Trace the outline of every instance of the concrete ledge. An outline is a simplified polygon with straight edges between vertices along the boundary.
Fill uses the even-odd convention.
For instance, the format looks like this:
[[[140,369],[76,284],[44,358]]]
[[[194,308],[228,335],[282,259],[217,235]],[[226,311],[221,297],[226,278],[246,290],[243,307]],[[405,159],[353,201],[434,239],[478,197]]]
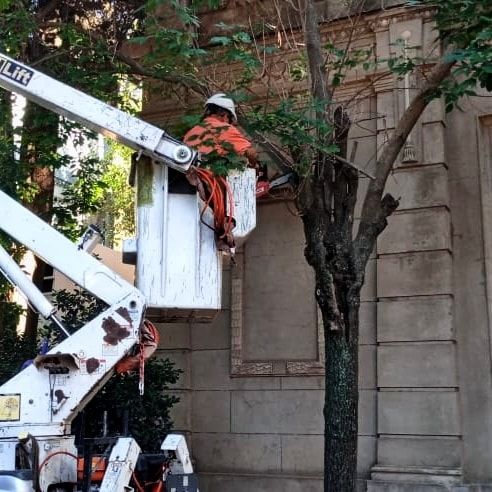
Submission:
[[[419,467],[407,466],[405,467],[395,466],[375,465],[371,471],[371,479],[368,483],[367,492],[433,492],[450,491],[456,485],[460,485],[462,478],[462,472],[460,468],[428,467]]]
[[[380,434],[378,438],[377,449],[378,452],[377,463],[384,466],[408,466],[427,467],[450,468],[457,468],[461,466],[462,445],[462,441],[459,437],[443,436],[418,436],[388,435]]]
[[[321,476],[317,477],[288,476],[280,475],[245,475],[209,474],[199,473],[200,492],[271,492],[322,492],[323,488],[323,480]]]
[[[323,477],[320,475],[307,476],[297,475],[277,475],[229,474],[199,473],[200,492],[304,492],[323,492]],[[358,480],[356,492],[366,492],[366,480]]]
[[[492,492],[492,484],[471,484],[467,485],[459,486],[453,488],[451,492]]]
[[[391,482],[376,480],[367,481],[367,492],[449,492],[450,489],[444,485],[432,484],[422,484],[398,482]]]
[[[449,487],[445,485],[433,484],[400,483],[375,480],[367,481],[367,492],[492,492],[492,484],[488,485],[475,484],[463,485],[458,485]]]

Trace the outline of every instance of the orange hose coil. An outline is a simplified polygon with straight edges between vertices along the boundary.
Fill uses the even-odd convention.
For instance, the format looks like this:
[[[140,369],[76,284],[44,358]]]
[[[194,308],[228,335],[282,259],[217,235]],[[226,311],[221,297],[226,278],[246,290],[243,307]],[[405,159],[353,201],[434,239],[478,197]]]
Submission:
[[[202,182],[206,184],[209,194],[202,212],[202,216],[208,206],[212,209],[214,214],[214,224],[216,232],[223,230],[223,234],[219,238],[224,238],[228,232],[232,231],[234,216],[234,198],[228,182],[224,177],[215,175],[211,170],[202,168],[194,168]],[[229,214],[227,210],[227,203],[229,206]]]

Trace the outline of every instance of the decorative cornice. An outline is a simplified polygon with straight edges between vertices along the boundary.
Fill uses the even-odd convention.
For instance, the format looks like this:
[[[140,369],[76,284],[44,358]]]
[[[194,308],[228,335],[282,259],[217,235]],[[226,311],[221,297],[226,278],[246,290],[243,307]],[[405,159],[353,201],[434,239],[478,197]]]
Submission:
[[[399,8],[397,9],[392,9],[376,14],[371,14],[365,18],[365,20],[372,31],[377,32],[384,31],[389,29],[390,24],[395,23],[400,23],[418,19],[429,20],[431,20],[433,15],[433,10],[428,8]]]
[[[323,22],[320,27],[322,37],[329,35],[334,38],[337,42],[349,38],[358,40],[365,35],[388,30],[391,23],[399,23],[422,18],[424,22],[432,20],[433,10],[428,8],[418,8],[398,7],[364,14],[357,20],[358,24],[354,27],[352,18]]]

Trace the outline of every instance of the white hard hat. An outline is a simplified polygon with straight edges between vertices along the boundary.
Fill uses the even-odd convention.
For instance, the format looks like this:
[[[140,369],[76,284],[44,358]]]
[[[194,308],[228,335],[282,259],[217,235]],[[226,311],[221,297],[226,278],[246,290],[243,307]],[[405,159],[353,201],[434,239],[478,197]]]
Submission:
[[[234,101],[226,96],[226,94],[222,93],[217,93],[212,96],[205,102],[205,106],[212,104],[227,110],[233,115],[234,120],[237,120],[237,116],[236,114]]]

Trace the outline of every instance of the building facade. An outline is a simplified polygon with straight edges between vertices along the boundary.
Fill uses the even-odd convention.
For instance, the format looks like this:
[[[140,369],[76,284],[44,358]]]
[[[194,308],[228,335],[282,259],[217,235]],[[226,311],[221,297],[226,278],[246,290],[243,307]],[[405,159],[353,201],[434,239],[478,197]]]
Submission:
[[[420,119],[386,186],[401,201],[368,264],[360,314],[360,399],[358,472],[360,491],[492,491],[492,217],[492,99],[486,93],[462,101],[460,109],[446,115],[442,100],[433,101]],[[174,391],[181,398],[174,410],[175,428],[188,433],[203,492],[320,492],[323,488],[323,334],[314,298],[313,275],[303,256],[304,240],[302,224],[290,200],[267,199],[259,202],[257,228],[232,265],[226,265],[223,290],[224,307],[212,324],[161,324],[160,355],[170,357],[184,372]],[[376,155],[405,108],[406,98],[423,82],[417,77],[400,81],[388,74],[366,89],[363,76],[354,69],[346,79],[339,96],[343,99],[363,92],[352,107],[354,122],[349,137],[349,156],[355,144],[354,161],[368,171],[374,169]],[[415,53],[427,56],[439,48],[429,12],[378,4],[378,9],[367,12],[356,32],[358,46],[373,46],[380,58],[387,58],[402,46],[395,41],[404,38]],[[204,31],[221,19],[229,22],[255,10],[249,2],[231,1],[216,13],[204,14]],[[144,110],[143,118],[166,127],[175,115],[174,106],[165,98],[154,97]],[[323,35],[341,40],[348,33],[346,19],[322,26]],[[280,58],[296,57],[289,45]],[[361,177],[360,189],[363,193],[368,179]],[[322,16],[327,2],[318,2]]]

